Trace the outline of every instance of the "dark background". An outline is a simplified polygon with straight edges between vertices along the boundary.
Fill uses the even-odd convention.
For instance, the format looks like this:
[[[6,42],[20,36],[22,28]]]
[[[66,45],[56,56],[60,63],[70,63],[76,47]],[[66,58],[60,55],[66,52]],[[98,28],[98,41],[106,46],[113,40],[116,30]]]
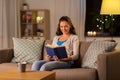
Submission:
[[[98,17],[106,18],[105,17],[105,16],[109,16],[110,17],[109,15],[100,15],[100,12],[102,0],[86,0],[86,15],[85,30],[85,36],[87,36],[87,32],[90,31],[94,31],[101,32],[101,34],[100,35],[96,35],[96,36],[103,37],[110,37],[108,36],[120,37],[120,16],[116,15],[118,16],[114,15],[113,16],[115,20],[112,22],[110,22],[110,26],[107,27],[110,27],[106,29],[105,26],[106,25],[103,25],[102,32],[99,30],[98,29],[96,26],[98,23],[96,19]]]

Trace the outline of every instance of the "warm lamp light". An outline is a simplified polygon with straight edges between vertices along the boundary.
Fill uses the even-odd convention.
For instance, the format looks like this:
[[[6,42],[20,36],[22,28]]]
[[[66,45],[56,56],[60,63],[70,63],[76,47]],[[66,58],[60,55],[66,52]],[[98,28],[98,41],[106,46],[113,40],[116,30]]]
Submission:
[[[102,4],[100,14],[109,15],[115,15],[113,14],[118,15],[120,14],[120,0],[102,0]]]
[[[100,14],[103,15],[111,15],[111,18],[114,17],[112,15],[120,15],[120,0],[102,0],[102,2]],[[113,22],[111,22],[112,26],[111,24],[112,28],[111,33],[112,40],[110,41],[116,41],[114,40],[113,39]]]

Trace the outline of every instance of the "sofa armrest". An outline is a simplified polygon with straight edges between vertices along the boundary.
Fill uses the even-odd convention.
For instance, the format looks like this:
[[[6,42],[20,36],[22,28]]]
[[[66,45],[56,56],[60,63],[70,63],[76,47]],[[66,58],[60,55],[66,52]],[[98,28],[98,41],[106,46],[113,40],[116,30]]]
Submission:
[[[11,61],[14,55],[13,53],[13,49],[1,49],[0,52],[0,63],[6,63]]]
[[[114,52],[110,52],[103,54],[98,55],[97,65],[98,75],[99,80],[120,80],[120,75],[119,77],[120,71],[120,50],[119,52],[113,51]]]

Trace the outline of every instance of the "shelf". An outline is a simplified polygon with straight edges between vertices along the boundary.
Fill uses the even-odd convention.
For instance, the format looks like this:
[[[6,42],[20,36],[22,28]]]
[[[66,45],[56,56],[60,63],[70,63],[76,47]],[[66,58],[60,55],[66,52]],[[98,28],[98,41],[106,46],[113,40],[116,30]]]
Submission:
[[[31,9],[33,10],[21,10],[20,13],[20,21],[21,33],[21,37],[31,37],[29,36],[33,37],[40,36],[41,34],[41,36],[46,38],[44,39],[49,39],[50,37],[50,23],[49,19],[50,21],[49,15],[49,11],[47,10],[42,10],[44,9],[40,10],[35,10]],[[40,31],[40,34],[38,35],[38,33],[36,32]]]

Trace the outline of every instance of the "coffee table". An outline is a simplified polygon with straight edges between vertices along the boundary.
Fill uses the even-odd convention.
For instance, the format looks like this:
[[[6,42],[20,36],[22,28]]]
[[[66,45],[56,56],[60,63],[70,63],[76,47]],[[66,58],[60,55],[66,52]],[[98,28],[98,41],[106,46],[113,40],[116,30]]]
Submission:
[[[22,72],[22,73],[17,70],[10,70],[8,71],[0,72],[0,80],[55,80],[55,72],[49,71],[30,71]]]

